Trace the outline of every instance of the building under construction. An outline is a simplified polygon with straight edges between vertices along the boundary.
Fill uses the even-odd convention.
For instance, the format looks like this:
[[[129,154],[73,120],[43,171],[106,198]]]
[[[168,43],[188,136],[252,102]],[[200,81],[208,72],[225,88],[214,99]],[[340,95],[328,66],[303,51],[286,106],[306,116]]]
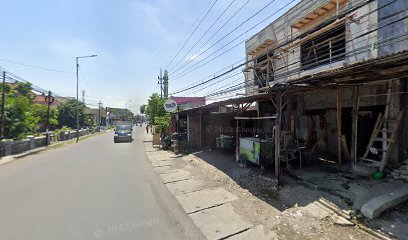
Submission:
[[[245,79],[245,97],[229,100],[182,112],[180,116],[188,117],[190,140],[197,146],[212,146],[216,142],[208,139],[207,134],[226,134],[222,130],[234,128],[235,132],[229,134],[235,137],[237,160],[240,156],[239,141],[243,134],[239,129],[249,126],[263,129],[266,134],[260,135],[274,142],[274,156],[275,174],[279,175],[281,168],[290,164],[291,159],[300,160],[292,152],[302,152],[305,157],[300,163],[313,159],[321,159],[342,164],[351,164],[355,170],[364,172],[368,168],[374,168],[382,171],[388,167],[392,167],[407,158],[408,140],[408,109],[404,109],[408,102],[408,0],[303,0],[259,32],[247,40],[245,45],[246,63],[244,71]],[[219,131],[205,132],[215,124],[220,124]],[[252,112],[245,111],[251,106],[255,106]],[[218,116],[220,121],[213,120]]]

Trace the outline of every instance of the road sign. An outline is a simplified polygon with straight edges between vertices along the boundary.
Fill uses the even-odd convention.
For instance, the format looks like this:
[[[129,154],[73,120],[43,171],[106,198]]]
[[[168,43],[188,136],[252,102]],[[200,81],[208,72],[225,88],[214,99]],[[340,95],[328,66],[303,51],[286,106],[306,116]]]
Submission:
[[[164,104],[164,108],[166,112],[171,112],[169,113],[175,112],[177,108],[177,104],[174,100],[170,99],[166,99],[168,100],[165,100]]]

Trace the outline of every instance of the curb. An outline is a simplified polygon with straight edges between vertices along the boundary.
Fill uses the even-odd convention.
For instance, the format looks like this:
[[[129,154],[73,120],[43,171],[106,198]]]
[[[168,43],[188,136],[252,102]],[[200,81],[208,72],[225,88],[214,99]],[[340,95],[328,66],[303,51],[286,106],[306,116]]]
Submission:
[[[75,143],[75,139],[70,139],[70,140],[53,143],[47,146],[37,148],[26,151],[18,154],[12,155],[8,155],[0,158],[0,166],[28,156],[36,154],[50,149],[62,147],[62,146]],[[79,139],[80,141],[85,138],[85,139],[96,136],[107,132],[109,131],[104,131],[102,132],[101,132],[89,135],[81,136]]]

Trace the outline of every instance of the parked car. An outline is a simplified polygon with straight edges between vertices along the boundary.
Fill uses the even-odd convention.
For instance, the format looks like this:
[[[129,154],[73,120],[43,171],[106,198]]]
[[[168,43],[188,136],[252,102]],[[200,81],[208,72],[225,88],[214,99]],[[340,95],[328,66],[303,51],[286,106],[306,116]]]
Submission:
[[[129,142],[133,141],[132,134],[132,125],[117,125],[115,129],[114,139],[114,143],[125,141]]]

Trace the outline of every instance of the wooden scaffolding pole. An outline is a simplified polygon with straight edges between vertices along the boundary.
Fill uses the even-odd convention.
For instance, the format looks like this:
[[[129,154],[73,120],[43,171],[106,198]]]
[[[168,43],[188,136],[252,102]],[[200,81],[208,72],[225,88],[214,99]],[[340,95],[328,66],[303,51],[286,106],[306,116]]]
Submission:
[[[200,120],[199,122],[200,126],[200,141],[199,139],[200,148],[202,148],[202,111],[200,108],[200,116],[199,114]]]
[[[337,108],[336,120],[337,124],[337,136],[338,154],[338,164],[341,164],[342,162],[342,126],[341,122],[342,118],[342,91],[339,87],[337,90],[336,104]]]
[[[275,130],[275,175],[277,180],[281,179],[280,178],[280,137],[281,119],[281,115],[282,99],[282,95],[279,91],[276,95],[276,111]]]
[[[358,88],[356,85],[352,90],[352,123],[351,151],[351,159],[355,164],[357,161],[356,151],[357,141],[357,126],[358,106]]]

